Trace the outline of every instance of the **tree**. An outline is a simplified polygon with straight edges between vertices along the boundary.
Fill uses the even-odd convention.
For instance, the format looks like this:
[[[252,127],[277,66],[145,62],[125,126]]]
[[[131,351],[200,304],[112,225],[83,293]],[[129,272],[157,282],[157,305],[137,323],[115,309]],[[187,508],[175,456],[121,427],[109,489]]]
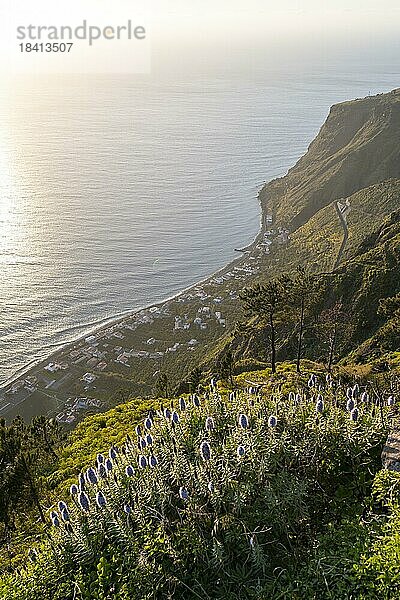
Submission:
[[[201,381],[202,377],[202,369],[199,367],[195,367],[190,373],[188,377],[187,382],[188,383],[190,387],[189,392],[196,392],[197,389]]]
[[[160,373],[158,379],[156,386],[157,392],[158,394],[167,398],[169,397],[169,378],[167,374],[165,373]]]
[[[217,365],[216,366],[220,376],[224,379],[228,377],[232,386],[234,385],[233,375],[235,363],[234,357],[232,352],[229,348],[221,355],[217,361]]]
[[[40,486],[42,477],[54,464],[57,459],[56,447],[61,441],[63,437],[60,427],[54,421],[50,421],[43,417],[35,417],[30,425],[26,425],[19,416],[8,426],[4,419],[0,420],[0,520],[3,524],[7,541],[15,526],[15,517],[21,508],[30,509],[33,503],[41,521],[46,522],[40,499]]]
[[[343,309],[343,305],[341,300],[333,305],[330,309],[323,311],[320,316],[319,321],[318,328],[323,338],[323,341],[327,342],[328,346],[328,353],[327,368],[328,372],[331,372],[333,364],[339,336],[340,330],[348,322],[348,316]]]
[[[301,361],[304,335],[306,323],[306,319],[311,307],[315,301],[317,293],[316,280],[316,276],[308,273],[305,267],[301,265],[297,269],[296,276],[292,281],[291,285],[289,303],[294,311],[296,316],[298,332],[297,339],[296,369],[299,374],[301,371]]]
[[[272,373],[276,373],[276,320],[282,313],[287,306],[287,301],[290,278],[283,276],[278,279],[269,281],[263,285],[259,284],[252,288],[248,288],[243,291],[240,296],[246,310],[256,315],[260,322],[269,328],[271,357],[271,363]]]

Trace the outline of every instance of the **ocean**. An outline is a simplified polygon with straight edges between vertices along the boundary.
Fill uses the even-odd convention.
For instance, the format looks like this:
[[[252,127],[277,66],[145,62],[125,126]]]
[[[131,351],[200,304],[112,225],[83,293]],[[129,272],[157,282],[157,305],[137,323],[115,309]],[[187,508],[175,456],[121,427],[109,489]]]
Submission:
[[[283,175],[306,150],[335,102],[387,91],[399,85],[398,73],[388,67],[361,69],[344,64],[332,70],[258,72],[255,77],[231,72],[173,77],[97,76],[15,80],[0,92],[0,387],[29,365],[49,355],[51,351],[112,318],[170,296],[210,274],[237,256],[233,249],[249,243],[258,232],[260,217],[257,193],[264,181]]]

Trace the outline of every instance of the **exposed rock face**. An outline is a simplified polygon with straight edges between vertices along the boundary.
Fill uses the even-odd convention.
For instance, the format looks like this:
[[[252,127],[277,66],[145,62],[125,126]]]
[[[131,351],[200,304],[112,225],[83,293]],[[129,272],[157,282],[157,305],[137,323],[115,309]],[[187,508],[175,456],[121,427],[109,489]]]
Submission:
[[[288,173],[285,177],[274,180],[266,185],[261,192],[260,199],[264,207],[268,201],[268,210],[272,209],[278,225],[288,225],[292,232],[303,224],[320,209],[335,200],[347,197],[361,189],[388,179],[400,177],[400,88],[389,93],[334,105],[331,109],[328,118],[306,153]]]
[[[384,468],[398,472],[400,472],[400,427],[396,426],[393,429],[387,440],[387,441],[382,453],[382,461]]]

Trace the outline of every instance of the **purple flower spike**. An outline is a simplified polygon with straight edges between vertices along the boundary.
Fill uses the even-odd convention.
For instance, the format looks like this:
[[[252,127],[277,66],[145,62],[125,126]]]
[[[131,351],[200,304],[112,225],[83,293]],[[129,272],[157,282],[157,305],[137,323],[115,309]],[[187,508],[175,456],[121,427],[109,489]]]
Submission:
[[[147,458],[145,456],[141,455],[138,458],[138,463],[140,468],[146,468],[148,464]]]
[[[73,484],[70,487],[70,492],[71,496],[74,496],[78,494],[79,490],[77,485]]]
[[[125,504],[123,508],[124,512],[128,515],[131,514],[132,510],[130,506],[131,505]]]
[[[152,455],[149,460],[149,466],[153,468],[157,466],[158,462],[157,458],[153,455]]]
[[[106,506],[106,499],[104,495],[100,490],[96,495],[96,502],[99,508],[102,508]]]
[[[70,515],[68,510],[66,509],[65,509],[61,511],[61,517],[64,522],[69,522],[70,520]]]
[[[355,403],[353,399],[351,398],[347,400],[346,407],[347,411],[350,412],[355,408]]]
[[[151,418],[150,417],[146,418],[146,419],[144,424],[146,429],[149,430],[152,428],[153,424],[153,422]]]
[[[141,435],[141,429],[140,425],[137,425],[135,428],[135,432],[138,437]]]
[[[249,423],[248,418],[245,414],[240,414],[238,420],[238,422],[241,428],[245,429],[249,427]]]
[[[99,467],[98,471],[99,475],[102,479],[105,479],[107,476],[107,470],[105,464],[100,464]]]
[[[269,427],[274,428],[277,426],[277,417],[273,415],[272,414],[269,418],[268,423]]]
[[[208,431],[214,430],[215,429],[214,422],[213,418],[211,417],[207,417],[205,424],[205,429]]]
[[[133,477],[135,473],[134,469],[132,465],[128,465],[125,470],[126,475],[129,477]]]
[[[59,527],[60,526],[60,522],[58,517],[57,515],[51,518],[52,522],[52,525],[56,527]]]
[[[98,480],[96,472],[91,466],[86,472],[86,479],[88,483],[93,484],[97,484]]]
[[[204,461],[210,460],[211,456],[211,448],[208,442],[204,441],[203,441],[200,446],[200,452],[202,457]]]
[[[107,471],[110,472],[113,470],[113,465],[112,461],[108,458],[105,462],[105,466]]]
[[[176,424],[178,424],[180,420],[179,414],[175,411],[172,414],[172,421]]]
[[[183,411],[186,409],[186,402],[184,398],[180,398],[179,401],[180,410]]]
[[[81,491],[79,495],[78,500],[80,506],[85,512],[89,512],[90,508],[90,502],[88,497],[85,492]]]
[[[237,449],[237,454],[240,458],[244,456],[246,452],[244,447],[240,445],[239,445]]]
[[[153,443],[153,439],[151,435],[152,434],[147,434],[146,438],[146,442],[148,446],[151,446]]]
[[[182,487],[180,487],[179,491],[179,495],[182,500],[188,500],[189,496],[189,494],[186,488]]]
[[[355,422],[358,421],[359,415],[358,409],[356,408],[355,408],[351,411],[350,416],[351,421]]]
[[[115,460],[117,457],[117,452],[115,447],[111,447],[109,451],[109,457],[111,460]]]

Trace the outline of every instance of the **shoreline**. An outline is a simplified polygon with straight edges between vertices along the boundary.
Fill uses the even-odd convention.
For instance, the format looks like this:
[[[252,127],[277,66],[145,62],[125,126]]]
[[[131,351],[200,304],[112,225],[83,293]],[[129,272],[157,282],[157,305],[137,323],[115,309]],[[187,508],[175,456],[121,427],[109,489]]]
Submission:
[[[264,182],[258,189],[257,196],[260,212],[260,223],[259,228],[252,242],[242,249],[233,249],[233,251],[242,253],[242,255],[234,258],[216,271],[180,290],[168,297],[153,303],[144,305],[134,309],[129,309],[123,313],[107,318],[100,323],[93,326],[88,325],[89,328],[72,340],[65,342],[61,342],[50,352],[43,358],[39,359],[34,359],[20,369],[0,386],[0,400],[4,399],[6,389],[25,377],[32,371],[41,367],[59,354],[84,341],[86,337],[97,334],[108,327],[117,325],[132,318],[140,312],[157,308],[175,300],[199,286],[206,284],[208,281],[216,277],[221,276],[239,263],[247,258],[249,253],[256,248],[262,237],[265,230],[265,218],[263,207],[261,200],[261,193],[268,182]]]

